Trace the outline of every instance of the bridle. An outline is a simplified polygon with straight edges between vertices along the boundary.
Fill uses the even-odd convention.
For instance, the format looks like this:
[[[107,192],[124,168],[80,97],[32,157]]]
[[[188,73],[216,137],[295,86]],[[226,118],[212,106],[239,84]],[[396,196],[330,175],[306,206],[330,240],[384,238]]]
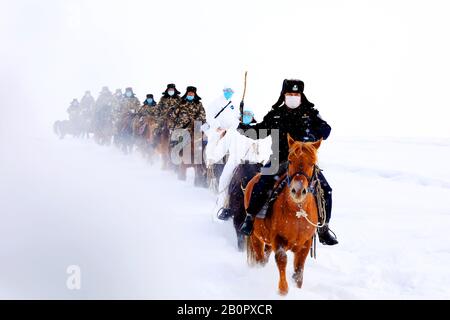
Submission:
[[[308,192],[312,192],[314,191],[314,187],[312,181],[316,175],[316,165],[314,165],[313,170],[312,176],[308,176],[303,170],[300,170],[296,172],[292,175],[289,174],[289,165],[287,175],[288,186],[290,186],[291,182],[295,177],[302,176],[306,178],[308,182]]]

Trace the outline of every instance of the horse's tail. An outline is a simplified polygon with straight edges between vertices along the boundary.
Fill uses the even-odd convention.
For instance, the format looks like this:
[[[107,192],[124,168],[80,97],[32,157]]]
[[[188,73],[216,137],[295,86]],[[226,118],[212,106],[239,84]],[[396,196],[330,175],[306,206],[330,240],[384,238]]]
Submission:
[[[246,244],[247,250],[247,262],[249,266],[255,266],[257,263],[255,251],[252,244],[251,237],[252,236],[247,236],[249,237],[245,237]]]

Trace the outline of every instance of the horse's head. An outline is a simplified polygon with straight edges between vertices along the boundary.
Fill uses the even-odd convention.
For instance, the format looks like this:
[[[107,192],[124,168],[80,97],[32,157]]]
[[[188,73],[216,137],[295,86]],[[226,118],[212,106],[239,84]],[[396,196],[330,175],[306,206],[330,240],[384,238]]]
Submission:
[[[289,193],[293,201],[297,203],[302,203],[306,198],[308,191],[314,172],[314,168],[317,161],[317,151],[321,144],[322,139],[314,143],[296,141],[288,134],[289,155],[288,156],[289,163],[288,170],[288,175],[290,183],[288,187],[289,189]]]

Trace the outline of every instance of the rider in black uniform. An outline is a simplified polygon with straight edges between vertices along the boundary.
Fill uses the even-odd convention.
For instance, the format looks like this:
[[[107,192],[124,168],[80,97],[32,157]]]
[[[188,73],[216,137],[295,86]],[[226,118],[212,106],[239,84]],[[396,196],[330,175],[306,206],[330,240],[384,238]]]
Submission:
[[[289,134],[295,141],[312,142],[322,139],[326,140],[330,134],[331,128],[321,117],[311,102],[309,102],[303,92],[304,88],[304,83],[300,80],[285,80],[283,86],[281,94],[279,99],[272,109],[264,118],[262,122],[254,125],[246,125],[241,123],[239,128],[244,130],[240,133],[245,133],[245,130],[252,129],[252,134],[246,136],[256,139],[264,138],[259,130],[266,129],[265,133],[270,134],[272,130],[277,129],[279,134],[279,143],[272,142],[272,149],[271,162],[264,167],[268,168],[274,163],[280,163],[279,168],[277,172],[273,174],[262,174],[260,180],[253,188],[250,205],[248,209],[246,218],[240,229],[245,235],[250,235],[252,231],[254,217],[259,213],[265,214],[269,206],[268,199],[270,194],[278,177],[287,171],[289,149],[287,135]],[[338,243],[336,238],[329,229],[328,225],[331,217],[332,199],[332,189],[320,170],[318,177],[324,194],[326,218],[324,226],[318,229],[319,239],[321,243],[328,245],[334,245]]]

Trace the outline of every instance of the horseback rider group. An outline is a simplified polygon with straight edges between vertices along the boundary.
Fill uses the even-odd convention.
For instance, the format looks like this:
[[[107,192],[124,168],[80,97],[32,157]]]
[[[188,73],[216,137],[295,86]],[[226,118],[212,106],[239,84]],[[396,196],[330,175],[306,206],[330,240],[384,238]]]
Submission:
[[[261,175],[259,180],[253,188],[250,205],[247,209],[247,214],[244,221],[238,230],[247,236],[252,233],[254,217],[259,216],[265,216],[276,195],[273,191],[274,187],[278,180],[287,171],[289,148],[287,138],[289,134],[295,141],[310,142],[327,139],[330,134],[331,128],[321,117],[319,113],[312,103],[308,101],[304,93],[304,83],[300,80],[284,80],[280,96],[276,103],[272,106],[272,110],[265,116],[262,122],[256,123],[253,113],[249,110],[244,110],[241,121],[237,124],[225,126],[216,125],[218,134],[223,137],[219,140],[227,140],[230,133],[238,132],[243,136],[236,145],[245,145],[245,139],[251,139],[256,140],[263,139],[272,134],[272,152],[268,161],[252,159],[251,163],[266,163],[261,169]],[[319,239],[322,244],[333,245],[339,243],[329,227],[332,205],[332,189],[321,171],[318,169],[316,186],[321,188],[323,192],[324,211],[324,220],[318,230]],[[233,211],[227,205],[223,199],[223,194],[219,194],[219,204],[223,204],[218,219],[227,220]],[[241,162],[248,161],[249,151],[244,156],[240,157]],[[215,123],[218,119],[213,119],[210,123]],[[224,94],[229,94],[229,91],[224,90]],[[225,112],[221,108],[220,112]]]
[[[242,115],[232,100],[234,90],[226,85],[220,98],[213,103],[206,114],[196,87],[188,86],[185,94],[181,96],[174,83],[168,84],[159,102],[156,102],[152,94],[148,94],[142,105],[131,88],[126,88],[124,95],[119,88],[113,95],[105,86],[96,102],[88,91],[79,104],[75,98],[68,109],[70,117],[83,113],[92,115],[94,127],[101,126],[108,122],[115,126],[116,134],[124,128],[117,125],[125,116],[138,118],[149,117],[155,120],[155,128],[153,132],[152,147],[160,145],[165,133],[169,136],[173,131],[181,129],[193,131],[193,122],[197,121],[203,124],[202,129],[208,138],[208,143],[205,154],[209,166],[227,157],[228,161],[220,178],[218,207],[222,208],[219,218],[225,220],[229,218],[226,188],[237,165],[243,161],[261,164],[261,175],[259,181],[254,185],[251,195],[251,201],[244,221],[240,227],[242,234],[251,235],[255,216],[264,216],[270,210],[274,195],[273,189],[278,180],[287,171],[289,150],[288,135],[296,141],[311,142],[327,139],[332,129],[314,107],[313,103],[309,102],[304,93],[304,82],[300,80],[284,80],[279,99],[261,122],[257,123],[251,110],[245,109]],[[325,215],[318,233],[320,242],[326,245],[334,245],[339,242],[329,228],[332,205],[332,189],[320,169],[317,169],[315,185],[322,189]],[[272,137],[270,157],[261,156],[258,150],[266,140],[256,141],[265,138],[269,135]]]

